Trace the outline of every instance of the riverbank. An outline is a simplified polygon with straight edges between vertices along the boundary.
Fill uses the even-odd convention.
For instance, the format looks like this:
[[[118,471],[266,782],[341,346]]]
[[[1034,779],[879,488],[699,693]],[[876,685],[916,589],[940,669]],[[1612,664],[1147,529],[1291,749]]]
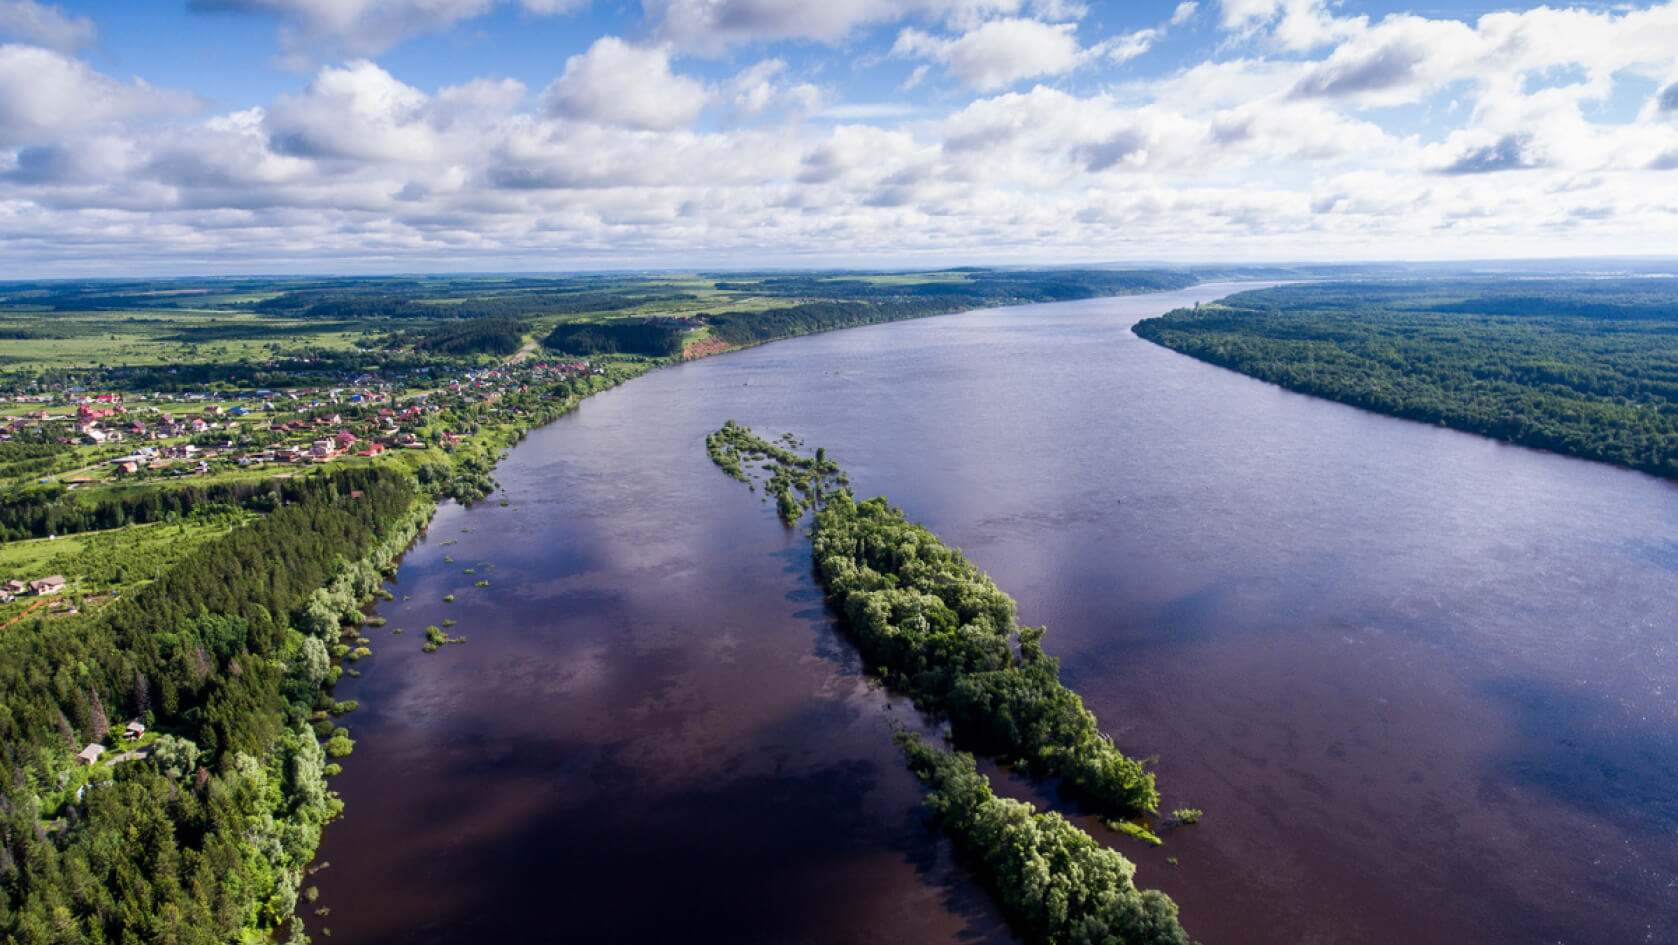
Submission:
[[[1175,311],[1136,323],[1136,335],[1167,348],[1299,392],[1399,418],[1446,427],[1510,443],[1678,479],[1678,388],[1671,371],[1678,358],[1673,329],[1678,323],[1678,291],[1660,279],[1511,280],[1483,279],[1391,284],[1316,284],[1242,293],[1196,309]]]

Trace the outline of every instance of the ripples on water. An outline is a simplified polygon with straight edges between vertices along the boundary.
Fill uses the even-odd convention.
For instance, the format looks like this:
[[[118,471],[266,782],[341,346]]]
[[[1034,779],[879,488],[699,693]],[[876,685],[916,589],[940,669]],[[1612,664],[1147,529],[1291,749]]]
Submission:
[[[992,310],[797,339],[660,372],[598,397],[517,448],[499,471],[511,505],[444,510],[400,570],[399,600],[379,610],[408,634],[378,639],[364,677],[339,687],[365,707],[350,718],[359,746],[337,782],[349,812],[327,832],[319,884],[334,942],[451,941],[486,935],[583,941],[890,942],[1009,941],[1007,929],[918,813],[919,791],[891,750],[885,720],[905,712],[867,685],[810,580],[806,542],[706,459],[702,437],[727,419],[829,448],[864,494],[884,493],[988,570],[1063,661],[1064,674],[1129,752],[1156,755],[1167,805],[1204,807],[1207,819],[1153,852],[1113,840],[1182,905],[1187,927],[1207,945],[1454,942],[1606,944],[1678,941],[1678,769],[1673,618],[1678,612],[1678,495],[1669,483],[1312,400],[1170,353],[1128,333],[1135,319],[1228,291],[1205,286],[1169,295]],[[472,642],[422,656],[419,630],[448,616]]]

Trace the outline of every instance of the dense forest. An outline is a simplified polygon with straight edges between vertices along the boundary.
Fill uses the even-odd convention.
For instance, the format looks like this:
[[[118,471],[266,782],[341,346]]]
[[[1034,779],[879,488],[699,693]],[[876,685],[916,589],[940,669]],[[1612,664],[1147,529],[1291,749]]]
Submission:
[[[348,753],[350,740],[328,720],[325,687],[337,678],[327,650],[344,620],[379,585],[379,568],[404,547],[428,513],[404,476],[391,469],[351,468],[289,482],[290,503],[195,550],[145,588],[92,618],[24,621],[0,636],[0,761],[8,775],[0,783],[0,934],[9,942],[224,942],[264,934],[289,920],[302,874],[337,803],[326,790],[327,756]],[[87,743],[113,739],[127,717],[141,719],[156,734],[146,758],[72,768],[72,754]]]
[[[938,296],[929,298],[903,298],[872,301],[819,301],[755,312],[727,312],[710,316],[712,336],[733,345],[745,346],[802,334],[961,311],[974,306],[968,302],[949,297]]]
[[[506,316],[485,316],[450,322],[444,322],[428,328],[398,333],[389,339],[391,346],[411,346],[416,350],[444,356],[462,356],[475,354],[510,355],[518,350],[531,326],[528,321]]]
[[[1137,335],[1172,349],[1298,391],[1421,422],[1435,423],[1527,446],[1678,478],[1678,279],[1443,281],[1423,283],[1300,285],[1237,294],[1221,302],[1142,321],[1135,326]]]
[[[193,509],[222,504],[244,506],[259,511],[269,511],[288,500],[295,501],[296,486],[287,480],[273,480],[141,487],[121,492],[77,494],[58,484],[34,485],[11,490],[0,496],[0,542],[117,528],[127,525],[171,521],[184,516]]]
[[[679,354],[682,349],[682,333],[674,326],[662,324],[592,323],[559,324],[544,340],[544,346],[556,352],[573,355],[616,354],[633,354],[654,357],[667,357]]]

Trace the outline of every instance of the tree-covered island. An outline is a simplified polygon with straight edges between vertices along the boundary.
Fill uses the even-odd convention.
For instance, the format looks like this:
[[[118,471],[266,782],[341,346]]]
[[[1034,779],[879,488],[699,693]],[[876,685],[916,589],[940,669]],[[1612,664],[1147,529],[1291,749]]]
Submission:
[[[947,723],[955,743],[1014,763],[1027,773],[1060,778],[1070,789],[1114,815],[1156,814],[1160,800],[1151,771],[1119,751],[1078,696],[1059,681],[1059,664],[1040,645],[1045,629],[1018,626],[1014,601],[963,556],[881,497],[857,502],[824,449],[805,457],[730,421],[706,439],[711,459],[728,475],[747,483],[764,474],[783,521],[795,525],[809,508],[815,510],[810,531],[814,571],[866,666],[928,714]],[[930,787],[929,805],[1020,932],[1035,943],[1188,943],[1174,904],[1164,895],[1133,886],[1134,865],[1053,812],[1039,813],[1027,803],[995,797],[971,756],[942,750],[904,733],[899,739],[911,768]]]

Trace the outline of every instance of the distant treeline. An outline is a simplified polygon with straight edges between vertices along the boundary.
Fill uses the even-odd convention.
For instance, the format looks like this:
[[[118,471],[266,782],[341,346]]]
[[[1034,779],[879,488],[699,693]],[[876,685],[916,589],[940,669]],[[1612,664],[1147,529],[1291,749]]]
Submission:
[[[682,349],[682,333],[674,326],[648,323],[640,324],[616,323],[572,323],[559,325],[544,340],[544,345],[555,352],[581,356],[600,354],[631,354],[655,357],[667,357],[679,354]]]
[[[521,290],[503,295],[478,295],[462,298],[440,298],[432,291],[418,297],[392,292],[369,294],[311,290],[288,292],[253,305],[256,311],[310,319],[352,320],[376,318],[515,318],[546,315],[568,315],[625,310],[651,302],[693,300],[692,294],[627,291],[543,292]]]
[[[51,369],[0,380],[0,388],[35,385],[43,387],[68,386],[79,383],[115,390],[155,392],[201,391],[221,384],[244,390],[286,388],[318,382],[323,386],[340,386],[345,375],[415,369],[431,362],[425,355],[386,351],[350,351],[334,349],[300,350],[271,361],[202,362],[173,365],[148,365],[99,369]]]
[[[939,282],[881,285],[860,280],[833,280],[810,277],[777,277],[758,282],[718,283],[717,288],[788,297],[823,297],[818,300],[758,311],[728,311],[704,316],[712,337],[733,346],[746,346],[810,333],[950,313],[999,304],[1066,300],[1178,288],[1195,283],[1191,275],[1167,272],[1090,272],[1062,273],[983,273],[984,280],[969,282]],[[546,341],[548,348],[573,354],[630,353],[661,357],[677,354],[682,350],[682,329],[672,325],[593,323],[560,326]]]
[[[937,279],[920,282],[876,282],[855,278],[808,275],[775,275],[752,281],[720,281],[715,284],[718,289],[784,297],[842,299],[927,298],[960,298],[970,307],[1008,302],[1037,302],[1066,300],[1177,289],[1196,283],[1196,277],[1185,272],[1140,270],[990,270],[969,268],[944,271],[962,276],[958,279]]]
[[[458,356],[477,354],[510,355],[518,350],[531,326],[528,321],[507,316],[487,316],[454,322],[446,322],[430,327],[402,332],[392,336],[387,341],[393,346],[411,346],[417,350],[439,355]]]
[[[776,276],[756,282],[718,282],[717,288],[787,297],[814,297],[821,300],[756,312],[726,312],[708,316],[712,336],[733,345],[743,346],[814,332],[956,312],[995,305],[1069,300],[1175,289],[1194,284],[1197,279],[1185,273],[1157,271],[1017,271],[959,270],[965,277],[959,281],[933,281],[918,283],[875,283],[857,279],[825,279],[809,276]]]
[[[968,303],[943,297],[887,299],[878,301],[820,301],[756,312],[727,312],[709,317],[712,336],[733,345],[745,346],[808,333],[956,312],[971,307]]]
[[[1678,280],[1627,279],[1619,280],[1444,281],[1396,284],[1301,285],[1244,293],[1193,311],[1181,310],[1136,324],[1137,335],[1187,354],[1298,391],[1413,420],[1439,424],[1524,445],[1678,478]]]
[[[409,481],[392,470],[363,468],[305,477],[285,486],[294,502],[203,546],[128,600],[117,601],[96,617],[24,620],[0,636],[0,880],[0,940],[30,945],[53,942],[216,943],[266,940],[292,913],[303,871],[313,857],[323,824],[339,807],[326,789],[327,753],[309,719],[333,703],[321,688],[337,677],[322,636],[299,631],[302,610],[330,584],[348,599],[377,587],[377,571],[359,559],[394,555],[418,522]],[[163,732],[146,759],[125,761],[78,790],[63,791],[72,753],[84,744],[109,738],[132,716]],[[335,751],[348,751],[348,739],[334,732]]]

